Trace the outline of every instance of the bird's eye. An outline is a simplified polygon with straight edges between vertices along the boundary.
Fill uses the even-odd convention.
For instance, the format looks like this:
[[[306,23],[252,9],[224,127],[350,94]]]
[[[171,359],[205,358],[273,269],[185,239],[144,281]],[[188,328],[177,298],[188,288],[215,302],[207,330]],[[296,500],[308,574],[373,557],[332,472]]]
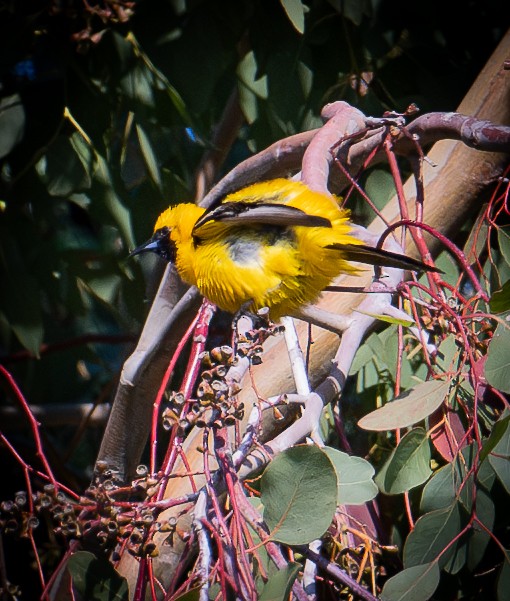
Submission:
[[[170,228],[166,226],[164,226],[156,231],[154,235],[153,239],[158,240],[164,239],[167,238],[170,232]]]

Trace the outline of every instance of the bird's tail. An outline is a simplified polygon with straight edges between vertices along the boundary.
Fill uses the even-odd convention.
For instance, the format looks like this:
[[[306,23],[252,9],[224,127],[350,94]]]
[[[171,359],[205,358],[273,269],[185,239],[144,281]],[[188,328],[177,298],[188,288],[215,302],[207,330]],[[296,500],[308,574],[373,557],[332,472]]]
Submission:
[[[349,244],[332,244],[325,247],[328,249],[337,250],[341,252],[345,260],[369,264],[384,267],[403,269],[413,271],[427,271],[431,272],[442,273],[442,271],[434,266],[428,265],[423,262],[401,254],[365,245]]]

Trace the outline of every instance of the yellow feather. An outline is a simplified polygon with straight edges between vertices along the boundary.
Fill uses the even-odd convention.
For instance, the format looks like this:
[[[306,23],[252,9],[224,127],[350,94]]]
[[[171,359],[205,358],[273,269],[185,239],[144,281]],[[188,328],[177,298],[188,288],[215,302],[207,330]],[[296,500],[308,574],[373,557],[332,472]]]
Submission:
[[[253,185],[227,196],[218,208],[211,212],[191,204],[183,204],[172,207],[161,214],[156,223],[154,241],[165,227],[163,232],[175,256],[176,268],[183,280],[198,287],[202,294],[221,308],[234,313],[248,302],[254,311],[267,306],[274,321],[283,315],[294,313],[300,306],[314,302],[325,287],[340,273],[355,273],[358,269],[348,261],[348,250],[341,250],[343,245],[361,245],[360,241],[351,235],[351,227],[348,221],[349,212],[339,207],[336,199],[328,195],[312,191],[303,183],[278,179]],[[300,224],[310,216],[321,217],[329,221],[331,227],[314,226],[283,224],[278,219],[260,223],[260,216],[250,222],[250,206],[254,203],[268,207],[269,213],[277,215],[279,206],[284,204],[297,210],[289,213],[298,215]],[[244,220],[235,218],[241,212]],[[316,219],[314,223],[329,223]],[[365,254],[370,255],[370,248]]]

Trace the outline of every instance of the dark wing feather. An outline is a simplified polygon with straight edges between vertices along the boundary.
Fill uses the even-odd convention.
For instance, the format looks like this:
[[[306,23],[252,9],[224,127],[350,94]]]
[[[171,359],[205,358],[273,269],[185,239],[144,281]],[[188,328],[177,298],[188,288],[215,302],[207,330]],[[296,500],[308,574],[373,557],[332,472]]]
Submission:
[[[417,271],[426,271],[442,273],[440,269],[426,264],[420,261],[401,254],[365,245],[341,244],[333,244],[325,247],[329,249],[341,251],[345,259],[368,264],[373,265]]]
[[[254,202],[245,203],[241,202],[225,202],[217,207],[205,213],[196,223],[193,229],[193,235],[199,235],[199,229],[209,222],[214,221],[225,223],[230,223],[248,226],[258,224],[287,227],[292,226],[317,227],[331,227],[331,222],[325,218],[308,214],[300,209],[286,205]]]

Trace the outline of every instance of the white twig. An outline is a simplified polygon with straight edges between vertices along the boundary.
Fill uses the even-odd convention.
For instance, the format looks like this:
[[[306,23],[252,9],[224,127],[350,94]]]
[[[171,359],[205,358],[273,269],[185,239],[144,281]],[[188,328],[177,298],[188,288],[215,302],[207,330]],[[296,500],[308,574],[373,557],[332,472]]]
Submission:
[[[308,558],[305,563],[302,583],[309,600],[314,601],[317,599],[316,581],[317,569],[317,565]],[[309,549],[313,552],[319,554],[322,544],[322,540],[318,539],[313,541],[309,545]]]
[[[290,317],[283,317],[281,320],[285,328],[285,338],[296,388],[298,395],[304,395],[308,398],[305,402],[305,411],[310,398],[311,390],[309,382],[304,358],[295,326],[294,320]],[[314,443],[319,446],[324,446],[324,441],[321,435],[319,426],[320,422],[321,412],[318,417],[310,432],[310,436]]]
[[[300,346],[293,318],[284,316],[280,319],[285,328],[284,333],[285,340],[288,352],[297,393],[301,395],[306,395],[311,392],[303,354]]]
[[[207,504],[207,493],[205,487],[200,490],[194,509],[193,526],[197,536],[199,548],[197,575],[200,583],[199,601],[209,601],[209,579],[212,553],[208,534],[202,522],[206,518]]]

